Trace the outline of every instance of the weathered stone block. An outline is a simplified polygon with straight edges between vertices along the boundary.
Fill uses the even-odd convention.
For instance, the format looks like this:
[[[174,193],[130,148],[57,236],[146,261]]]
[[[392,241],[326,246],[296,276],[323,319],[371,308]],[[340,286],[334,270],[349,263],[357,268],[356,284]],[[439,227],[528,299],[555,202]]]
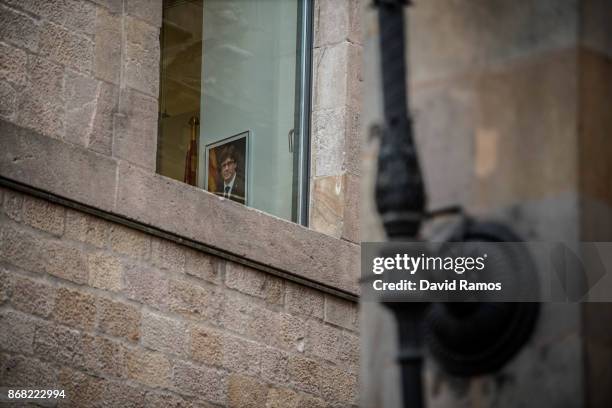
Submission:
[[[290,389],[286,388],[270,388],[267,395],[266,404],[266,408],[298,408],[300,403],[300,395],[296,392]]]
[[[24,314],[8,310],[4,310],[0,312],[0,348],[17,353],[25,353],[29,354],[33,352],[33,342],[35,333],[36,325],[35,321],[28,316]]]
[[[22,87],[25,86],[27,79],[27,54],[22,50],[3,43],[0,46],[0,79],[18,87]]]
[[[86,73],[93,69],[94,50],[94,44],[92,40],[86,37],[79,35],[53,23],[49,22],[44,22],[41,27],[39,48],[43,56],[48,56],[51,60]],[[94,26],[92,21],[91,27]]]
[[[344,167],[346,171],[356,175],[360,175],[362,171],[361,169],[362,161],[362,140],[364,137],[366,132],[362,125],[361,115],[362,117],[362,110],[368,108],[362,107],[361,109],[353,107],[347,107],[345,115],[345,144],[344,148],[345,152],[344,159]],[[359,82],[358,86],[363,87],[363,83]]]
[[[88,274],[83,259],[82,253],[74,248],[64,246],[57,241],[45,240],[31,234],[18,230],[11,226],[3,225],[0,228],[0,258],[14,265],[33,272],[46,273],[77,283],[86,283]]]
[[[138,408],[143,408],[147,407],[144,402],[146,394],[146,388],[141,386],[138,384],[134,385],[121,381],[107,381],[109,380],[103,382],[103,392],[102,397],[97,401],[102,401],[102,403],[109,407],[118,407],[122,406]]]
[[[296,388],[306,392],[312,393],[316,395],[320,395],[321,380],[321,371],[323,371],[321,364],[313,360],[298,356],[291,355],[287,362],[287,370],[290,381]]]
[[[227,400],[226,392],[228,384],[227,376],[224,372],[214,369],[202,367],[198,367],[184,362],[176,361],[173,367],[173,385],[183,393],[187,395],[194,395],[204,400],[219,404],[226,404]]]
[[[91,376],[67,367],[62,367],[58,374],[58,380],[57,384],[70,396],[70,404],[77,406],[93,406],[104,399],[105,391],[105,382],[102,378]]]
[[[17,110],[17,104],[18,94],[16,90],[10,83],[6,82],[0,82],[0,117],[10,120],[14,120],[16,116]]]
[[[7,190],[4,195],[3,200],[3,212],[11,219],[20,222],[22,217],[22,213],[23,201],[24,196],[21,194],[11,190]]]
[[[342,233],[342,238],[355,243],[360,243],[360,224],[361,219],[360,214],[360,208],[361,186],[360,177],[350,173],[344,174],[346,183]]]
[[[360,83],[362,75],[361,70],[361,46],[346,42],[342,42],[337,44],[315,49],[313,54],[314,74],[314,88],[313,111],[329,109],[336,109],[348,106],[359,107],[361,103]]]
[[[78,366],[83,364],[83,346],[81,334],[76,330],[63,327],[58,325],[54,325],[48,322],[44,322],[43,324],[37,325],[34,340],[34,353],[46,359],[50,359],[55,362],[61,365],[69,365]]]
[[[185,399],[179,396],[169,393],[151,392],[147,392],[144,402],[144,406],[154,408],[194,408],[198,407],[205,408],[212,408],[212,405],[208,405],[204,403],[200,404],[193,404]]]
[[[34,358],[21,356],[17,355],[12,357],[3,353],[0,357],[0,382],[5,387],[13,387],[11,388],[23,387],[23,384],[34,384],[43,389],[52,389],[53,386],[57,386],[57,368],[46,362]],[[22,406],[20,403],[14,406]]]
[[[287,366],[290,355],[289,353],[276,349],[267,346],[263,351],[261,357],[261,376],[264,380],[274,384],[285,385],[289,384],[290,379]]]
[[[312,124],[314,164],[314,177],[333,176],[337,176],[341,175],[344,169],[346,146],[345,148],[346,118],[347,108],[338,108],[319,111],[314,111],[312,115]]]
[[[264,346],[255,342],[249,341],[230,335],[225,335],[222,339],[222,365],[230,371],[252,375],[260,375],[262,353]]]
[[[46,135],[58,138],[62,137],[64,132],[64,91],[63,84],[64,70],[62,66],[38,56],[28,56],[28,83],[19,97],[19,109],[16,122],[21,125],[35,130]]]
[[[168,287],[168,294],[165,305],[170,311],[190,317],[197,317],[213,323],[218,321],[224,301],[224,297],[221,291],[207,287],[199,286],[188,280],[180,280],[176,279],[169,282]]]
[[[160,51],[159,34],[159,29],[138,19],[129,17],[124,17],[124,21],[126,32],[126,39],[125,50],[126,56],[124,60],[124,76],[127,86],[140,91],[155,98],[158,98],[159,66]]]
[[[119,94],[118,87],[109,84],[105,82],[100,82],[97,95],[96,108],[96,112],[92,119],[91,132],[89,135],[88,146],[91,150],[110,156],[112,153],[112,149],[114,126],[114,118],[118,105],[118,100]]]
[[[168,283],[162,273],[149,266],[135,264],[125,266],[124,275],[125,294],[129,298],[161,310],[167,303],[168,289]]]
[[[162,22],[162,8],[163,10],[162,0],[126,0],[126,10],[128,15],[137,17],[151,24],[156,27],[160,27]]]
[[[322,319],[324,315],[324,297],[323,293],[305,286],[286,282],[286,305],[289,312],[302,314]]]
[[[339,402],[345,404],[356,404],[358,401],[358,379],[356,375],[334,367],[325,365],[327,366],[319,366],[320,390],[322,397],[329,401]]]
[[[11,276],[7,270],[1,267],[0,268],[0,305],[2,305],[9,300],[12,289],[12,285]]]
[[[53,320],[66,325],[87,330],[91,330],[95,327],[96,311],[95,298],[91,295],[85,293],[64,288],[59,288],[57,291],[56,299],[52,314],[51,316]]]
[[[277,313],[272,318],[272,324],[274,328],[273,333],[268,333],[267,337],[269,340],[270,344],[280,348],[301,352],[304,350],[305,345],[304,345],[307,334],[307,325],[303,319],[286,313]],[[257,334],[263,335],[263,332]]]
[[[157,238],[153,238],[151,244],[151,260],[152,264],[162,269],[168,269],[174,272],[184,273],[185,263],[185,252],[184,247],[168,240]]]
[[[185,272],[188,274],[205,280],[217,284],[221,282],[221,272],[225,267],[226,263],[222,260],[196,250],[185,247],[185,256],[186,260],[185,265]]]
[[[41,241],[43,247],[40,256],[46,263],[44,271],[54,276],[80,284],[86,284],[88,281],[88,271],[86,265],[84,254],[79,249],[62,245],[58,242],[50,241]]]
[[[311,228],[339,239],[342,233],[345,204],[345,176],[340,175],[334,176],[317,177],[313,179],[313,184],[311,218]]]
[[[335,363],[339,361],[340,346],[342,337],[342,332],[336,328],[317,321],[310,321],[308,325],[308,341],[307,354]]]
[[[141,232],[118,224],[113,224],[110,229],[110,244],[112,250],[136,259],[146,258],[149,256],[151,241],[150,236]]]
[[[98,8],[95,23],[95,30],[96,34],[95,39],[94,73],[96,77],[112,83],[119,84],[120,79],[121,61],[121,49],[120,45],[122,40],[122,15],[112,14],[107,10],[103,8]]]
[[[126,376],[127,368],[127,358],[128,350],[124,345],[119,342],[100,337],[95,337],[87,335],[83,337],[83,366],[87,369],[95,373],[115,377],[122,378]]]
[[[36,52],[38,48],[40,29],[35,20],[27,15],[8,8],[2,5],[0,8],[0,39],[5,42]]]
[[[228,398],[228,406],[230,407],[253,408],[265,406],[268,392],[268,388],[266,384],[261,382],[254,378],[235,374],[232,374],[229,379]]]
[[[0,175],[48,191],[52,191],[56,194],[105,210],[112,210],[114,205],[114,196],[116,177],[116,164],[114,160],[57,140],[52,139],[0,120],[0,151],[5,152],[0,158]],[[63,116],[53,116],[53,122],[63,124]],[[44,124],[46,120],[42,117],[34,116],[37,122]],[[43,88],[49,85],[39,84]],[[61,85],[63,75],[59,79]],[[56,69],[54,65],[48,68]]]
[[[269,303],[277,305],[283,305],[285,296],[285,288],[286,280],[278,278],[270,274],[266,276],[265,287],[265,300]]]
[[[181,356],[185,356],[188,350],[189,334],[186,324],[181,321],[154,313],[146,311],[142,317],[142,337],[141,341],[144,346],[154,350],[159,351],[165,354],[173,354]]]
[[[102,6],[109,10],[112,13],[121,13],[123,10],[123,0],[93,0],[93,2]]]
[[[23,222],[33,227],[50,233],[58,236],[62,235],[64,230],[65,208],[61,206],[48,201],[25,195],[23,203],[22,218]]]
[[[6,224],[0,224],[0,258],[11,264],[33,272],[44,272],[45,268],[45,263],[42,256],[43,251],[41,249],[42,243],[33,236]]]
[[[99,298],[97,303],[98,317],[98,328],[103,332],[112,336],[121,337],[134,342],[138,341],[140,337],[141,314],[140,309],[132,305],[103,298]]]
[[[325,321],[354,331],[358,329],[358,306],[356,303],[352,302],[332,296],[326,294],[325,299]]]
[[[121,290],[122,286],[122,274],[123,266],[120,260],[115,256],[111,254],[103,252],[96,252],[88,254],[87,259],[89,271],[89,285],[98,288],[117,292]]]
[[[202,362],[208,365],[221,366],[223,362],[223,343],[224,339],[222,333],[216,330],[201,326],[195,326],[190,331],[190,355],[193,360]]]
[[[114,155],[143,167],[151,171],[155,169],[157,141],[158,104],[156,99],[149,97],[131,89],[123,89],[120,96],[120,113],[115,116],[115,131],[113,149]]]
[[[416,81],[429,80],[467,71],[478,64],[502,64],[510,59],[542,52],[569,48],[578,42],[578,8],[576,0],[549,0],[534,2],[510,3],[504,0],[484,1],[475,1],[466,6],[444,0],[421,1],[421,2],[409,11],[410,22],[406,34],[409,41],[411,68],[411,76]]]
[[[320,47],[346,41],[349,36],[351,21],[351,8],[353,1],[347,0],[321,0],[317,2],[318,13],[315,14],[315,30],[314,47]]]
[[[170,362],[167,357],[160,353],[147,351],[139,349],[130,350],[127,356],[127,360],[128,378],[132,379],[146,385],[153,387],[168,387],[170,384],[170,380],[172,372],[172,367]]]
[[[350,45],[348,49],[348,64],[347,69],[348,73],[347,80],[347,107],[358,112],[362,111],[364,91],[363,62],[363,46],[349,43]]]
[[[24,277],[14,276],[12,283],[12,290],[11,303],[15,309],[31,314],[46,317],[50,314],[54,306],[56,295],[56,288],[45,283],[37,281]]]
[[[342,366],[346,367],[350,372],[357,372],[360,367],[360,340],[358,336],[345,332],[341,335],[341,340],[339,346],[339,351],[338,360]]]
[[[92,77],[69,70],[65,74],[64,85],[65,83],[65,124],[66,128],[65,133],[65,140],[78,144],[85,147],[88,145],[90,136],[93,130],[93,120],[96,110],[100,84]]]
[[[221,326],[228,330],[241,334],[246,334],[252,330],[252,326],[255,320],[258,315],[265,320],[265,316],[268,316],[272,313],[244,297],[228,294],[225,298],[221,310],[219,320]]]
[[[265,299],[271,303],[282,304],[284,297],[283,285],[282,281],[275,277],[233,262],[228,262],[226,265],[225,282],[227,287],[249,295]]]
[[[49,20],[64,26],[69,29],[79,31],[89,35],[93,34],[93,26],[96,7],[88,2],[76,0],[60,0],[52,2],[33,0],[7,0],[8,3],[35,15],[44,20]]]
[[[108,244],[109,229],[110,229],[109,223],[96,217],[83,213],[69,209],[67,209],[64,237],[73,240],[89,244],[99,248],[105,248]]]
[[[577,182],[576,128],[577,124],[576,105],[578,90],[576,51],[568,50],[555,54],[524,60],[522,64],[507,67],[480,77],[476,86],[477,93],[475,122],[472,129],[476,136],[475,157],[476,177],[472,179],[474,184],[467,198],[481,208],[507,205],[522,200],[531,200],[553,196],[575,189]],[[545,115],[538,113],[537,107],[546,105],[549,113]],[[488,164],[479,167],[477,163],[490,160]],[[448,86],[444,92],[449,92]]]

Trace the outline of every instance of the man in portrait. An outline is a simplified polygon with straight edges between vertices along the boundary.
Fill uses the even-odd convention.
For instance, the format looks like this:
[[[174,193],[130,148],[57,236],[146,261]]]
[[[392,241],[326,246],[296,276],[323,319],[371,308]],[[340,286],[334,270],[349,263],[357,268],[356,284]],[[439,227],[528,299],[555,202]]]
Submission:
[[[217,184],[217,190],[215,194],[242,204],[245,204],[245,179],[242,172],[239,168],[240,158],[234,146],[230,144],[222,148],[219,156],[218,157],[218,166],[221,182]]]

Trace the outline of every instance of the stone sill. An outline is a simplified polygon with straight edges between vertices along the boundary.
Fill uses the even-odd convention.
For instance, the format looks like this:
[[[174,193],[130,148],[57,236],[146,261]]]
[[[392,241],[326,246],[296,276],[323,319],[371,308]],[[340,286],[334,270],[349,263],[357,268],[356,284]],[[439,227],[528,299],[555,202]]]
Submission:
[[[194,187],[145,170],[130,163],[96,153],[0,120],[0,180],[1,184],[129,226],[254,268],[355,301],[359,294],[359,245],[328,236],[298,225],[224,199]]]

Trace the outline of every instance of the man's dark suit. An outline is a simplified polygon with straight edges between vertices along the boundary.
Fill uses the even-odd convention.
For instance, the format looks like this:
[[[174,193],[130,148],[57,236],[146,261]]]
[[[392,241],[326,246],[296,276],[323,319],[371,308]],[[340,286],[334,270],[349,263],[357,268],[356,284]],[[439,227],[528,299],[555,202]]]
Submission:
[[[238,203],[245,204],[245,180],[241,175],[236,174],[236,175],[229,199]],[[224,196],[224,185],[223,180],[218,184],[220,191],[214,193],[222,197]]]

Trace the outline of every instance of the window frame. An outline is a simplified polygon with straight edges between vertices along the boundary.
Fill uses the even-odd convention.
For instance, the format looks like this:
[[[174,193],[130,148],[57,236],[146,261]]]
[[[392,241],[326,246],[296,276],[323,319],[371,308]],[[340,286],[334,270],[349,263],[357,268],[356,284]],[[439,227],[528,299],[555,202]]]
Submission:
[[[298,38],[299,70],[299,75],[296,75],[300,92],[299,109],[298,147],[299,151],[297,170],[297,206],[296,223],[307,227],[309,219],[311,144],[311,120],[313,87],[312,82],[312,63],[314,43],[314,0],[300,0],[299,5],[301,9],[298,14],[300,17]]]
[[[305,227],[309,227],[311,197],[310,196],[311,170],[311,132],[312,110],[313,80],[313,69],[312,65],[314,45],[314,24],[315,0],[298,0],[296,40],[295,105],[295,116],[294,127],[288,136],[288,143],[295,148],[293,169],[294,173],[292,192],[292,211],[291,218],[287,220]],[[159,69],[160,88],[158,97],[159,105],[157,123],[155,173],[163,175],[160,171],[160,142],[162,134],[162,116],[161,107],[163,96],[162,82],[164,75],[164,67],[160,54]],[[160,46],[163,41],[163,20],[160,26]],[[206,165],[206,160],[199,162],[198,166]],[[204,187],[194,186],[205,191]],[[198,137],[198,146],[200,141]]]

